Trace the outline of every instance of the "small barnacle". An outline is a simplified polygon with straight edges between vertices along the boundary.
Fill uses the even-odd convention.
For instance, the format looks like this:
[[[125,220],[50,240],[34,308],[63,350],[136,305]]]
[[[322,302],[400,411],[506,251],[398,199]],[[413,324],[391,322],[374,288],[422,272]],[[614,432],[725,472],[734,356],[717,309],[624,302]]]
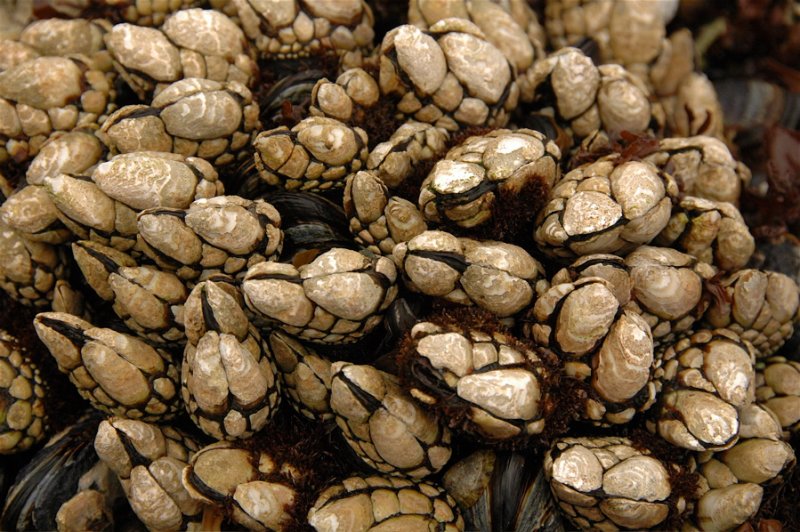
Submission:
[[[0,331],[0,455],[12,454],[24,451],[43,439],[47,432],[48,422],[45,400],[47,389],[38,368],[31,360],[27,352],[18,345],[17,339],[4,331]]]
[[[366,162],[368,151],[366,134],[361,128],[349,126],[335,119],[322,117],[308,117],[290,129],[285,126],[259,133],[252,142],[255,149],[255,164],[261,178],[269,184],[282,186],[289,190],[325,190],[342,187],[347,176],[361,169]]]

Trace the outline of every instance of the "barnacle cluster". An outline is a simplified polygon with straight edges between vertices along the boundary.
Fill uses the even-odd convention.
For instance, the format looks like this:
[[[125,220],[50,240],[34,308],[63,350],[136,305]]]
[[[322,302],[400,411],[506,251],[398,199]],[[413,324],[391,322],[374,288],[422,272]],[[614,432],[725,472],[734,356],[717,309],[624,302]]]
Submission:
[[[0,282],[4,294],[0,338],[0,454],[28,453],[0,516],[0,528],[104,530],[129,520],[151,530],[487,530],[638,529],[731,530],[756,516],[765,494],[791,475],[800,420],[800,363],[791,341],[800,313],[799,273],[763,270],[746,209],[753,176],[725,132],[721,101],[708,77],[698,72],[692,31],[674,22],[678,0],[410,0],[404,3],[357,0],[204,1],[48,0],[0,4]],[[69,381],[78,395],[61,395],[50,385]]]

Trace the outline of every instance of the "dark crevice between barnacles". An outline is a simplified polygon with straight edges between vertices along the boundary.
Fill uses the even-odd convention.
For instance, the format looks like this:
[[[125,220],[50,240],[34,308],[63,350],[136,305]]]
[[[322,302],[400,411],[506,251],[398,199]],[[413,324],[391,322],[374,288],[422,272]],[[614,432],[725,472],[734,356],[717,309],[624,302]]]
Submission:
[[[742,197],[743,213],[748,225],[755,236],[765,236],[779,234],[780,230],[785,230],[795,235],[800,234],[800,132],[776,126],[769,128],[765,136],[766,168],[767,173],[768,193],[762,197],[745,189]]]
[[[446,331],[459,331],[466,335],[471,329],[490,335],[496,333],[505,334],[507,345],[522,352],[533,351],[541,361],[524,365],[538,376],[541,388],[541,402],[542,416],[546,421],[544,430],[539,434],[532,436],[525,435],[506,441],[493,441],[492,445],[500,449],[510,449],[530,447],[549,447],[555,439],[564,434],[572,423],[576,420],[589,393],[588,384],[564,375],[562,363],[554,353],[531,342],[518,338],[492,314],[479,308],[455,306],[437,306],[438,311],[424,319],[439,326]],[[463,430],[470,426],[469,414],[470,404],[456,396],[456,392],[439,380],[430,364],[425,360],[420,360],[416,353],[416,343],[408,332],[395,352],[401,383],[407,391],[418,387],[436,398],[435,404],[429,406],[444,416],[451,428]],[[469,431],[464,435],[468,440],[480,443],[479,437],[470,435]]]
[[[259,61],[259,71],[262,77],[253,89],[253,100],[257,102],[261,113],[260,117],[264,130],[272,129],[282,125],[290,128],[308,115],[308,108],[311,102],[311,90],[319,79],[326,78],[335,80],[339,62],[334,54],[319,54],[314,56],[295,59],[272,59]]]
[[[281,261],[291,263],[296,267],[312,262],[319,255],[334,248],[358,249],[349,232],[347,219],[341,207],[341,198],[338,202],[315,193],[277,190],[272,193],[266,194],[263,199],[275,207],[281,216],[281,228],[284,234],[284,240]]]
[[[363,129],[368,135],[368,146],[371,152],[376,145],[389,139],[402,124],[405,120],[400,118],[397,109],[397,104],[399,100],[396,96],[382,95],[376,104],[366,109],[356,105],[353,110],[353,115],[348,124]],[[361,68],[378,82],[379,78],[379,71],[377,66],[366,62]]]
[[[309,67],[282,77],[270,85],[264,84],[258,88],[257,98],[260,108],[260,117],[262,124],[262,130],[267,130],[282,126],[291,128],[308,116],[312,89],[319,80],[328,76],[335,75],[335,70],[331,73],[327,67],[321,68]]]
[[[2,205],[10,194],[14,191],[19,189],[24,185],[27,166],[27,163],[21,163],[10,158],[0,166],[0,205]]]
[[[78,411],[71,424],[60,436],[58,440],[36,452],[16,476],[15,483],[4,502],[0,519],[0,530],[56,530],[56,514],[61,505],[78,492],[81,476],[97,463],[98,459],[93,446],[93,441],[99,424],[103,417],[97,410],[83,411],[75,403],[71,406]],[[80,414],[85,414],[79,420],[74,421]]]
[[[508,190],[501,187],[496,188],[494,192],[495,196],[491,209],[493,214],[488,222],[469,228],[465,228],[452,223],[446,223],[442,226],[454,235],[469,238],[495,240],[517,245],[524,248],[533,248],[531,237],[536,216],[547,203],[549,198],[550,190],[546,177],[538,174],[531,173],[526,179],[520,190]]]
[[[114,89],[116,93],[115,103],[118,106],[115,108],[120,109],[129,105],[140,105],[138,104],[150,105],[150,99],[140,99],[136,92],[132,89],[123,76],[117,76],[114,80]]]
[[[373,40],[379,47],[386,33],[397,27],[408,23],[408,1],[367,0],[367,3],[370,7],[373,13],[375,21],[374,26],[375,35]]]
[[[519,107],[514,116],[513,122],[522,128],[526,128],[542,133],[546,138],[555,142],[563,154],[568,154],[573,142],[572,136],[562,127],[558,124],[553,116],[544,113],[534,112],[520,112]],[[563,157],[562,166],[571,158]]]
[[[16,339],[19,347],[25,349],[26,354],[38,368],[45,387],[45,407],[48,418],[48,436],[56,433],[75,421],[81,413],[81,407],[89,405],[78,394],[75,388],[69,381],[67,376],[60,372],[54,359],[47,348],[38,337],[33,326],[33,320],[37,311],[31,308],[23,306],[10,298],[4,291],[0,291],[0,329],[7,331]]]
[[[789,531],[800,530],[800,508],[797,503],[800,499],[800,468],[796,465],[782,474],[783,482],[775,483],[764,487],[764,493],[759,511],[750,521],[751,525],[756,530],[761,531],[766,529],[760,524],[768,520],[776,520],[783,525],[783,530]],[[789,442],[796,451],[800,448],[800,432],[794,432]],[[766,528],[767,531],[780,530],[779,528]]]
[[[625,130],[617,134],[608,134],[608,143],[600,142],[599,146],[591,146],[591,141],[589,149],[583,143],[569,160],[569,171],[585,164],[593,162],[603,157],[613,154],[619,154],[619,158],[614,161],[617,166],[630,161],[640,161],[658,150],[660,146],[659,140],[652,135],[645,133],[635,133]],[[597,138],[605,138],[600,132],[596,132]]]

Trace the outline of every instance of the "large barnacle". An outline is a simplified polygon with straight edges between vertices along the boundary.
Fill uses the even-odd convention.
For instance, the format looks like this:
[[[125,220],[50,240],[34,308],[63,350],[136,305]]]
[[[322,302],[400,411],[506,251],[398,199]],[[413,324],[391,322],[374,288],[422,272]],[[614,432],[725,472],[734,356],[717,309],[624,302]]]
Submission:
[[[195,286],[185,305],[184,313],[187,324],[187,343],[182,364],[181,395],[185,406],[195,424],[207,434],[217,439],[236,439],[249,437],[263,428],[274,415],[280,400],[279,388],[274,361],[267,344],[245,314],[241,295],[235,286],[224,282],[204,281]]]
[[[287,332],[308,340],[321,343],[347,343],[355,341],[374,329],[382,320],[382,314],[397,295],[396,269],[390,260],[384,257],[375,258],[351,250],[335,248],[319,256],[313,261],[298,268],[290,264],[263,262],[249,268],[242,285],[246,303],[251,310],[274,322]]]
[[[399,99],[396,107],[399,115],[435,125],[452,131],[471,126],[504,126],[509,118],[509,112],[516,106],[519,95],[513,69],[503,53],[487,40],[479,28],[470,22],[451,18],[440,21],[424,32],[415,26],[405,25],[392,30],[385,36],[380,49],[380,71],[379,82],[382,94]]]
[[[401,361],[405,381],[414,397],[440,411],[450,424],[489,443],[510,440],[525,440],[544,431],[554,405],[547,383],[548,373],[542,360],[534,348],[499,330],[493,330],[491,322],[479,327],[476,319],[474,325],[453,323],[419,322],[412,328]]]
[[[655,374],[660,392],[659,402],[655,409],[650,427],[673,445],[699,451],[709,450],[716,451],[732,447],[738,441],[740,428],[739,409],[753,402],[755,398],[755,350],[751,344],[733,332],[725,329],[710,330],[704,329],[692,334],[688,334],[657,354]]]
[[[497,241],[483,241],[457,237],[444,231],[426,231],[406,242],[394,246],[393,256],[403,274],[406,287],[429,296],[441,297],[448,301],[463,305],[475,305],[504,318],[516,314],[531,304],[536,296],[537,286],[544,282],[540,277],[544,270],[540,263],[521,247]]]
[[[253,85],[257,76],[257,68],[250,48],[241,29],[227,15],[213,10],[187,9],[175,13],[166,20],[160,29],[151,28],[125,23],[115,25],[103,38],[113,59],[115,67],[129,86],[134,90],[141,100],[147,100],[170,83],[186,78],[204,78],[221,82],[228,81],[237,81],[248,87]]]
[[[178,530],[185,528],[189,521],[199,520],[203,504],[191,498],[181,482],[181,472],[198,446],[190,436],[170,427],[162,427],[136,420],[112,417],[101,422],[94,440],[94,447],[101,460],[116,474],[135,513],[149,529]]]
[[[165,420],[175,416],[180,406],[178,391],[179,385],[178,369],[167,352],[154,348],[138,339],[106,328],[95,327],[90,323],[70,315],[58,313],[39,313],[34,323],[37,333],[50,351],[63,373],[67,373],[80,394],[100,410],[115,415],[147,421]]]
[[[626,438],[612,437],[564,438],[556,441],[545,457],[544,468],[554,495],[572,522],[584,530],[599,529],[615,530],[657,528],[664,523],[671,512],[680,510],[675,508],[676,501],[672,491],[672,479],[680,470],[679,465],[658,459],[648,449],[642,449]]]
[[[538,345],[550,348],[562,357],[566,374],[582,380],[588,380],[597,396],[588,398],[584,407],[583,416],[596,422],[609,423],[626,423],[639,411],[647,410],[655,401],[656,389],[652,374],[653,354],[653,335],[645,319],[632,309],[625,309],[604,278],[584,277],[572,283],[557,284],[541,295],[527,316],[526,330]]]
[[[163,270],[174,271],[182,279],[194,280],[199,277],[208,277],[215,273],[222,273],[242,277],[247,268],[259,262],[278,259],[283,247],[283,233],[281,229],[281,217],[273,206],[262,200],[251,201],[235,196],[221,196],[213,198],[196,200],[186,209],[155,208],[142,211],[137,220],[139,248]]]
[[[635,161],[625,161],[613,155],[579,167],[565,175],[552,190],[550,202],[540,211],[533,237],[541,249],[555,257],[568,258],[596,253],[614,253],[625,254],[652,240],[662,231],[669,221],[672,203],[678,197],[678,186],[673,178],[650,163]]]
[[[556,144],[537,131],[522,129],[514,131],[496,130],[484,136],[471,137],[447,153],[445,158],[436,163],[430,173],[421,184],[418,202],[420,210],[427,221],[455,225],[466,228],[479,227],[494,219],[496,224],[500,218],[508,225],[512,216],[518,218],[522,224],[534,216],[545,200],[550,190],[560,177],[559,165],[561,153]],[[528,212],[519,212],[516,205],[520,205]]]
[[[716,273],[713,268],[673,249],[642,246],[624,259],[615,255],[599,254],[586,255],[559,271],[551,280],[552,285],[571,282],[591,277],[601,278],[608,282],[607,287],[617,299],[622,308],[633,311],[641,315],[650,327],[656,346],[669,344],[677,333],[691,329],[707,306],[702,284]]]
[[[111,75],[95,68],[86,57],[80,56],[65,57],[37,57],[0,73],[0,163],[5,163],[10,159],[22,162],[36,155],[43,144],[55,131],[71,131],[79,128],[97,126],[113,108],[114,90]]]
[[[164,88],[152,101],[150,105],[132,105],[123,107],[108,117],[98,135],[113,154],[143,151],[175,152],[182,155],[203,158],[220,167],[246,157],[245,151],[260,124],[258,119],[259,107],[253,100],[251,92],[238,81],[223,82],[199,78],[185,78]]]
[[[331,392],[330,405],[336,417],[336,421],[349,445],[365,462],[380,473],[396,476],[400,475],[418,479],[439,471],[447,462],[451,456],[450,432],[435,415],[427,411],[400,387],[396,377],[366,365],[362,366],[337,361],[331,368]]]

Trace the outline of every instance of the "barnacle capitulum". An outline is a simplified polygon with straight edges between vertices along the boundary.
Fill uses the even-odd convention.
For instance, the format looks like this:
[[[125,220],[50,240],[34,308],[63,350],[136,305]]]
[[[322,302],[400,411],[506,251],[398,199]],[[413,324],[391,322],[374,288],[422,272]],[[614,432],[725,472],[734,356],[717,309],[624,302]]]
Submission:
[[[104,153],[103,146],[99,139],[91,132],[78,130],[51,137],[44,145],[28,166],[25,176],[28,186],[17,189],[0,207],[0,222],[24,235],[26,239],[53,244],[60,244],[72,239],[72,233],[59,219],[59,211],[42,185],[46,177],[64,173],[72,175],[84,175],[91,172],[94,166],[99,163]]]
[[[550,255],[559,258],[571,258],[596,253],[609,253],[626,254],[651,241],[662,231],[669,221],[673,201],[678,195],[678,185],[671,176],[650,163],[637,161],[624,161],[613,155],[581,166],[563,176],[551,192],[551,199],[539,214],[534,232],[534,239],[541,249]]]
[[[778,476],[795,462],[795,454],[791,446],[782,440],[782,430],[777,417],[766,407],[755,404],[750,404],[738,409],[741,422],[739,442],[725,451],[701,453],[698,457],[699,471],[705,478],[712,489],[723,487],[736,483],[752,483],[764,485],[780,480]]]
[[[280,185],[289,190],[323,190],[342,187],[347,176],[361,169],[367,159],[367,135],[361,128],[349,126],[335,119],[320,117],[309,117],[290,129],[285,126],[259,133],[252,142],[255,149],[255,164],[261,178],[270,185]]]
[[[253,52],[246,40],[242,31],[231,18],[218,11],[198,9],[188,9],[179,11],[168,17],[159,29],[140,26],[128,23],[116,24],[103,38],[113,60],[114,66],[128,85],[134,90],[141,100],[148,99],[162,90],[166,85],[184,78],[204,78],[216,81],[237,81],[250,88],[255,81],[258,71]]]
[[[357,125],[363,122],[370,109],[378,103],[381,95],[377,80],[370,74],[362,68],[350,68],[341,73],[334,82],[324,78],[317,81],[312,88],[309,112],[312,116],[322,116],[337,119],[351,125]]]
[[[367,169],[372,171],[376,174],[383,184],[392,189],[399,187],[409,177],[426,163],[440,157],[445,153],[447,143],[450,138],[450,132],[444,128],[413,120],[407,120],[391,135],[389,139],[376,145],[370,152],[367,161]]]
[[[469,21],[450,18],[434,23],[426,32],[412,25],[404,25],[387,32],[380,47],[380,65],[379,84],[383,95],[399,100],[396,105],[398,115],[434,125],[452,131],[471,126],[504,126],[509,118],[509,111],[518,105],[519,92],[512,67],[502,52],[487,40],[479,28]]]
[[[268,341],[282,385],[285,400],[287,400],[295,411],[312,420],[327,421],[334,418],[330,403],[332,382],[331,361],[282,331],[276,330],[269,334]]]
[[[260,125],[258,104],[254,102],[250,90],[238,81],[223,82],[199,78],[184,78],[164,88],[152,101],[150,105],[134,105],[122,107],[108,117],[98,135],[113,154],[146,151],[172,152],[205,159],[220,167],[234,162],[246,156],[245,151]]]
[[[434,529],[452,532],[463,530],[464,522],[453,498],[440,486],[425,481],[417,483],[403,478],[376,476],[363,477],[350,477],[330,487],[321,493],[308,514],[308,522],[317,532],[333,532],[343,527],[354,530],[367,530],[378,527],[401,530],[422,529]]]
[[[362,0],[338,0],[334,2],[309,2],[293,0],[278,2],[253,3],[242,0],[231,0],[245,34],[255,45],[261,57],[272,60],[287,60],[331,54],[339,58],[343,66],[358,67],[371,48],[374,35],[372,12],[368,3]]]
[[[539,24],[536,14],[527,3],[516,1],[499,3],[483,0],[454,0],[442,2],[433,2],[422,0],[412,0],[409,4],[408,15],[409,23],[421,28],[426,29],[442,20],[453,17],[465,19],[473,23],[485,34],[486,38],[504,54],[514,69],[520,89],[520,96],[523,101],[529,101],[533,96],[533,90],[529,78],[529,73],[534,61],[544,55],[545,38],[543,29]]]
[[[382,314],[397,295],[396,279],[397,273],[394,264],[385,257],[373,257],[351,250],[335,248],[299,267],[283,263],[262,262],[249,268],[241,285],[248,307],[265,318],[271,320],[288,333],[313,342],[326,343],[348,343],[356,341],[375,328],[382,320]]]
[[[135,244],[138,231],[136,217],[141,210],[158,207],[187,208],[196,199],[215,197],[223,193],[223,186],[215,169],[206,160],[169,153],[153,152],[137,152],[118,155],[94,168],[89,179],[65,173],[45,177],[42,183],[59,212],[59,220],[80,239],[88,239],[126,251],[130,250]]]
[[[521,247],[498,241],[459,238],[447,232],[430,230],[416,236],[407,242],[400,243],[393,248],[392,256],[402,272],[405,285],[412,290],[430,296],[439,297],[451,302],[468,306],[475,305],[504,318],[517,314],[532,303],[537,293],[537,286],[545,281],[540,278],[544,271],[540,263]]]
[[[40,308],[48,306],[53,298],[53,291],[57,280],[64,278],[69,274],[63,250],[53,245],[28,239],[25,235],[0,224],[0,287],[13,299],[25,305]]]
[[[681,185],[681,189],[685,194],[715,201],[728,202],[738,206],[741,189],[751,181],[751,171],[742,163],[736,160],[724,142],[711,136],[702,135],[684,138],[680,137],[663,138],[659,141],[658,150],[644,158],[665,171],[669,167],[669,172]]]
[[[0,454],[15,454],[26,450],[44,438],[47,433],[48,421],[45,403],[47,388],[36,365],[30,360],[30,356],[20,347],[17,339],[4,331],[0,331]]]
[[[137,217],[137,247],[163,270],[175,272],[182,280],[194,280],[199,277],[207,278],[216,273],[242,277],[247,268],[261,261],[278,259],[283,247],[283,236],[280,214],[272,205],[262,200],[249,200],[236,196],[227,195],[197,200],[191,203],[187,209],[155,208],[143,210]]]
[[[520,129],[514,130],[496,130],[484,136],[471,137],[447,153],[446,157],[436,163],[421,185],[418,203],[421,212],[427,221],[442,224],[450,223],[465,228],[479,227],[494,219],[507,217],[509,212],[523,220],[533,217],[544,202],[550,190],[560,177],[559,165],[561,153],[557,145],[538,131]],[[528,213],[518,212],[507,204],[524,195],[524,209],[530,209]]]
[[[534,88],[534,107],[544,115],[554,117],[557,124],[570,132],[574,143],[599,131],[615,137],[625,130],[632,133],[659,132],[665,120],[660,104],[650,101],[650,91],[643,81],[620,65],[612,64],[598,66],[580,49],[567,47],[556,51],[536,61],[528,76]]]
[[[757,349],[760,357],[768,356],[774,353],[793,335],[794,325],[800,318],[800,289],[793,279],[781,273],[751,269],[743,269],[717,280],[715,291],[723,292],[713,299],[704,316],[704,321],[713,327],[724,327],[736,332],[744,339],[750,341]]]
[[[356,241],[365,246],[374,253],[390,256],[396,245],[408,241],[427,230],[426,222],[416,205],[403,198],[391,195],[387,187],[373,171],[361,171],[347,179],[344,195],[344,210],[349,219],[349,228]]]
[[[603,278],[585,277],[572,283],[556,284],[540,296],[528,314],[525,330],[537,344],[553,350],[562,358],[566,375],[590,382],[592,389],[598,396],[586,398],[583,414],[585,418],[600,423],[627,423],[639,411],[647,410],[656,400],[656,388],[651,369],[654,359],[653,335],[646,320],[634,310],[624,308],[608,283]]]
[[[137,420],[112,417],[100,423],[94,441],[94,448],[102,461],[116,474],[135,513],[148,528],[162,530],[181,530],[190,520],[198,520],[203,508],[201,503],[191,498],[181,482],[182,471],[192,455],[198,448],[198,444],[189,436],[171,427],[163,427]]]
[[[543,432],[554,403],[547,390],[548,371],[534,348],[499,330],[493,330],[490,323],[479,325],[476,319],[473,324],[420,322],[412,328],[401,359],[404,381],[416,399],[439,410],[450,425],[487,442],[528,439]]]
[[[92,20],[75,18],[71,19],[50,18],[31,22],[20,34],[19,41],[33,48],[42,56],[67,56],[79,54],[89,57],[98,65],[110,66],[110,60],[103,41],[104,34],[110,29],[111,25],[107,20],[99,19]]]
[[[279,387],[274,360],[267,344],[245,314],[242,297],[236,286],[225,282],[205,281],[196,285],[186,302],[184,312],[188,333],[181,373],[181,397],[191,418],[202,431],[217,439],[246,439],[262,429],[274,415],[280,400]]]
[[[656,354],[655,377],[660,394],[659,402],[654,408],[650,428],[673,445],[697,451],[717,451],[732,447],[738,441],[740,428],[739,409],[755,401],[755,364],[756,350],[749,342],[730,330],[722,329],[712,330],[704,329],[685,335]]]
[[[300,495],[299,491],[305,476],[301,467],[289,461],[283,461],[279,455],[273,455],[268,451],[257,451],[228,442],[217,442],[200,449],[193,454],[182,474],[182,484],[192,499],[207,505],[221,508],[228,512],[236,523],[254,530],[277,530],[292,524]]]
[[[755,241],[738,209],[729,202],[719,202],[686,195],[673,210],[669,223],[653,242],[659,245],[674,247],[724,271],[734,271],[742,269],[747,264],[755,250]]]
[[[106,328],[95,327],[90,323],[69,314],[53,313],[39,313],[34,322],[37,334],[50,351],[62,372],[67,373],[80,394],[99,410],[115,415],[146,421],[157,421],[174,417],[180,407],[178,369],[167,352],[153,347],[134,337]]]
[[[38,57],[22,63],[0,73],[0,163],[5,163],[11,159],[22,162],[36,155],[45,141],[55,132],[66,132],[85,127],[96,127],[115,108],[113,78],[111,74],[95,68],[88,57],[76,55],[68,57]]]
[[[761,361],[757,368],[756,377],[757,381],[756,398],[757,403],[764,406],[776,415],[784,431],[795,433],[800,427],[800,363],[778,356],[774,356]]]
[[[331,367],[331,391],[330,404],[339,427],[347,442],[362,460],[380,473],[419,479],[439,471],[448,461],[452,452],[450,447],[451,433],[436,416],[414,401],[411,395],[403,391],[396,377],[366,365],[357,365],[336,361]]]
[[[667,344],[672,341],[677,333],[690,330],[707,307],[703,291],[703,282],[715,276],[716,270],[710,265],[699,261],[693,257],[670,248],[663,248],[652,246],[641,246],[625,258],[625,264],[629,273],[631,284],[632,307],[643,316],[650,326],[657,345]]]
[[[680,471],[678,465],[660,460],[649,451],[636,446],[629,439],[617,437],[562,438],[556,441],[545,456],[544,469],[554,495],[571,521],[584,530],[599,528],[610,530],[658,528],[675,509],[672,491],[672,477]]]

